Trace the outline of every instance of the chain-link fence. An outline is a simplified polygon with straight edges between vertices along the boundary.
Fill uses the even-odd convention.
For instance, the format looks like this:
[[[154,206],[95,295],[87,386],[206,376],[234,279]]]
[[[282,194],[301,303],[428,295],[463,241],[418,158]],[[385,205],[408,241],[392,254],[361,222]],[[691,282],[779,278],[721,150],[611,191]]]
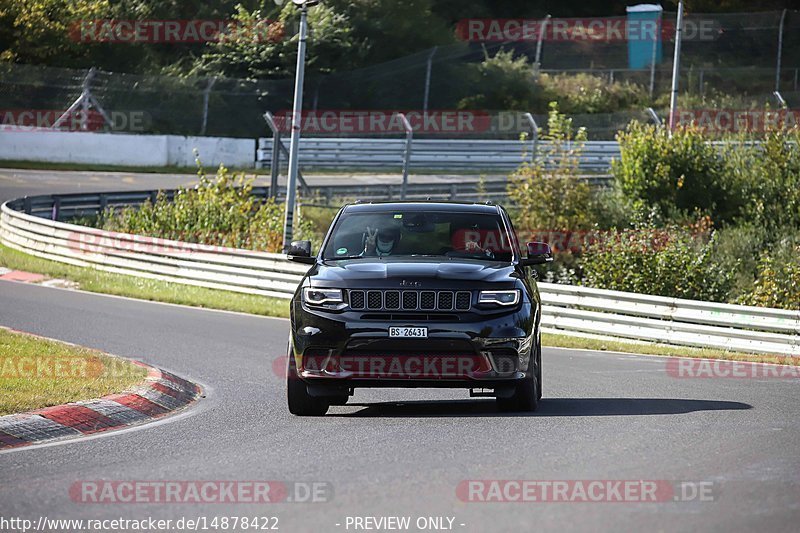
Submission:
[[[425,111],[460,110],[496,115],[501,109],[474,106],[474,97],[495,82],[475,67],[501,50],[510,50],[533,66],[530,84],[542,83],[542,76],[551,76],[552,92],[586,90],[574,83],[563,90],[555,77],[587,74],[604,87],[634,86],[633,98],[592,111],[591,94],[586,109],[575,113],[575,124],[587,128],[592,139],[608,139],[631,119],[650,120],[644,109],[652,106],[663,118],[668,100],[674,41],[675,14],[665,12],[659,21],[661,39],[639,40],[652,49],[652,58],[636,65],[629,27],[615,34],[620,19],[546,19],[535,38],[503,30],[515,21],[481,21],[480,31],[469,32],[480,24],[468,20],[460,22],[456,32],[461,41],[365,68],[306,79],[305,108],[312,111],[341,110]],[[291,108],[293,80],[245,80],[225,78],[187,78],[94,71],[87,83],[88,71],[6,64],[0,64],[0,110],[3,124],[17,123],[24,110],[37,110],[56,117],[88,90],[107,116],[95,125],[114,131],[243,137],[257,137],[269,134],[262,117],[265,110],[278,114]],[[681,59],[679,108],[690,110],[753,110],[780,107],[773,93],[777,88],[789,107],[800,107],[800,11],[735,14],[687,15]],[[529,129],[526,124],[514,122],[507,127],[457,131],[418,131],[421,136],[440,134],[514,137]],[[545,100],[515,111],[530,111],[541,125],[547,109]],[[378,128],[371,132],[356,128],[352,134],[395,134],[403,131]],[[335,127],[329,134],[347,136],[351,130]],[[491,28],[501,28],[500,34],[490,34]]]

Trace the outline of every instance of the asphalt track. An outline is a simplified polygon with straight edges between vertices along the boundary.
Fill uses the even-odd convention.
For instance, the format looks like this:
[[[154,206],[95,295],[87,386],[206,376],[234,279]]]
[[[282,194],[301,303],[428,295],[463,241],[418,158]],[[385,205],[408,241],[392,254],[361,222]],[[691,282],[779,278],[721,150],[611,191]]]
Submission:
[[[163,518],[234,516],[278,516],[280,531],[346,531],[347,516],[454,516],[454,531],[796,531],[800,516],[800,382],[796,379],[679,379],[668,375],[664,358],[544,348],[545,397],[538,412],[531,415],[498,414],[491,399],[469,399],[462,391],[388,390],[358,391],[350,405],[332,408],[325,418],[295,418],[286,411],[282,378],[273,372],[273,361],[284,354],[288,321],[195,309],[0,281],[0,324],[136,358],[201,383],[209,395],[183,414],[156,424],[94,438],[0,454],[0,516],[7,518]],[[69,486],[80,480],[277,480],[331,483],[334,497],[326,503],[221,504],[87,504],[72,501]],[[461,480],[663,480],[713,483],[713,501],[643,503],[464,503],[455,492]]]

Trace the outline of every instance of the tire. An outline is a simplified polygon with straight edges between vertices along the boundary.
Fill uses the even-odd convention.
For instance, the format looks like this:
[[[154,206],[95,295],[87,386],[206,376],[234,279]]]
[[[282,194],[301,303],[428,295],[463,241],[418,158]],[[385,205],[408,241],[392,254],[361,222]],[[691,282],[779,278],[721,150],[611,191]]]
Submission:
[[[541,395],[539,383],[541,372],[541,365],[537,365],[536,369],[531,376],[518,383],[512,396],[508,398],[496,398],[498,408],[504,412],[532,412],[537,410]],[[537,358],[540,358],[540,350],[538,350]]]
[[[537,348],[537,365],[536,369],[537,391],[537,400],[542,400],[542,370],[541,349],[541,345],[542,344],[538,343]]]
[[[329,404],[321,399],[310,396],[307,389],[305,382],[298,377],[291,347],[290,345],[288,351],[287,374],[287,398],[288,408],[291,414],[298,416],[323,416],[329,410]]]

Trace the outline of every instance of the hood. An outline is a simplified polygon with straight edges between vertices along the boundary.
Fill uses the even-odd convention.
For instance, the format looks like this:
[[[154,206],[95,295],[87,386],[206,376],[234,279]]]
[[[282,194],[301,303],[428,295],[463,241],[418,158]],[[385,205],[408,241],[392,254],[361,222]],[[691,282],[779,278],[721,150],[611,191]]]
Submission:
[[[402,282],[409,283],[416,281],[423,282],[422,288],[435,288],[430,285],[424,284],[424,280],[430,280],[480,282],[512,282],[518,277],[513,266],[506,262],[455,259],[399,258],[383,258],[334,261],[326,261],[313,267],[308,274],[314,283],[335,285],[339,282],[345,282],[349,286],[359,286],[359,282],[363,282],[364,286],[382,286],[386,287],[405,286]]]

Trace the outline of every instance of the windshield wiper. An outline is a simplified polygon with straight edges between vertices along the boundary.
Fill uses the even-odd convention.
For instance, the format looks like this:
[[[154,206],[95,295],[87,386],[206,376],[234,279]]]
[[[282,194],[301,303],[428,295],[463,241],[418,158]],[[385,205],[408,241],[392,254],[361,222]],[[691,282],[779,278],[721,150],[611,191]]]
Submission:
[[[356,255],[352,255],[350,256],[345,256],[330,258],[324,258],[324,260],[329,261],[349,260],[352,259],[362,259],[368,257],[372,257],[370,256]]]

